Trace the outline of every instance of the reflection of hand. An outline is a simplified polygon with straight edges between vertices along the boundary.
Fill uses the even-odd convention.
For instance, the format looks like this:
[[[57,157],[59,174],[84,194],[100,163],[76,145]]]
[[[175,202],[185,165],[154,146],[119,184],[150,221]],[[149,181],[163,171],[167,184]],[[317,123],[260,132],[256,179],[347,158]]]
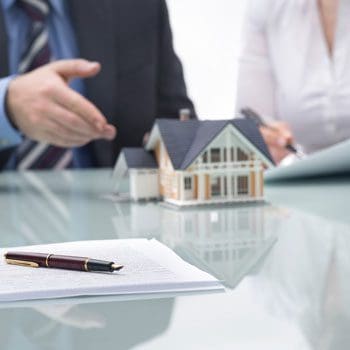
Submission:
[[[283,158],[284,158],[290,153],[285,147],[290,144],[293,144],[294,142],[293,136],[289,125],[283,122],[275,122],[268,125],[268,127],[261,127],[260,130],[264,138],[264,139],[268,146],[271,154],[276,163],[279,164]]]
[[[77,59],[75,60],[63,60],[48,64],[14,79],[9,85],[6,101],[6,105],[10,119],[26,136],[34,140],[44,142],[63,147],[70,147],[81,146],[95,139],[101,138],[111,140],[116,137],[116,130],[114,126],[108,124],[106,119],[98,109],[89,101],[67,86],[70,80],[77,77],[84,78],[95,76],[100,70],[100,63]]]

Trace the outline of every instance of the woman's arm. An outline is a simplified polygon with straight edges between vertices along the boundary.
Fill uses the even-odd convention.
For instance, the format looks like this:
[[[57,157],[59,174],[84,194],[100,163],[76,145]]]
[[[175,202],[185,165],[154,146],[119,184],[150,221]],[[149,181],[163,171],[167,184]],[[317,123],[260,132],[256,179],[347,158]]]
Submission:
[[[242,48],[240,57],[239,68],[238,89],[236,107],[237,112],[242,108],[249,107],[255,110],[260,114],[272,118],[276,118],[275,105],[275,83],[269,55],[268,40],[266,32],[267,12],[268,6],[271,6],[271,1],[259,1],[260,4],[255,0],[248,1],[243,30]]]
[[[269,54],[269,44],[267,26],[268,14],[271,13],[274,1],[268,0],[258,2],[255,0],[250,0],[247,5],[246,17],[243,32],[243,43],[239,69],[238,89],[236,111],[238,112],[243,108],[250,108],[258,112],[268,123],[271,127],[262,127],[261,131],[272,155],[277,164],[290,153],[285,148],[287,144],[293,143],[293,137],[288,125],[277,120],[275,99],[276,87],[272,63]]]

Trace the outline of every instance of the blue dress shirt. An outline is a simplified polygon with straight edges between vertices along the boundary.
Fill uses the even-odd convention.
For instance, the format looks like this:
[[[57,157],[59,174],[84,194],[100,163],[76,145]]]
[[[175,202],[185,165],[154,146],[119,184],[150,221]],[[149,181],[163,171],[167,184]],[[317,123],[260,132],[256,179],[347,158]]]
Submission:
[[[30,22],[24,12],[16,6],[15,0],[0,0],[4,15],[5,23],[8,35],[8,51],[10,76],[5,78],[0,79],[0,150],[3,148],[17,145],[23,140],[20,134],[10,123],[5,110],[5,98],[8,85],[11,80],[17,73],[22,52],[25,51],[27,34],[29,29]],[[78,50],[69,14],[66,8],[64,0],[50,0],[52,10],[48,18],[49,36],[49,41],[52,53],[55,59],[67,59],[79,57]],[[86,149],[73,149],[74,155],[74,167],[88,167],[92,165]],[[71,87],[79,93],[84,94],[84,85],[82,79],[77,79],[71,82]],[[10,159],[7,169],[13,168],[13,160]]]

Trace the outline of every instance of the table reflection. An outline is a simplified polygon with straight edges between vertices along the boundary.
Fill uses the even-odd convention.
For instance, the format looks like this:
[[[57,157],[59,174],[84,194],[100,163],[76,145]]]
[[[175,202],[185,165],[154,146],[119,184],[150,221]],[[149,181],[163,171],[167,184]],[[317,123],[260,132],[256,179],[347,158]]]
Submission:
[[[252,291],[260,291],[254,295],[268,312],[278,318],[298,326],[308,341],[312,349],[347,349],[350,342],[350,338],[348,330],[350,326],[350,243],[349,226],[297,211],[290,211],[287,219],[284,224],[284,231],[280,232],[278,241],[256,275],[247,279],[246,283]]]
[[[130,349],[164,333],[169,326],[175,299],[141,300],[107,303],[76,305],[48,305],[27,309],[0,309],[0,329],[1,349],[24,349],[29,350],[55,348],[71,350],[80,349],[105,349],[113,347],[117,349]]]
[[[11,246],[28,245],[90,239],[109,239],[115,236],[111,218],[115,211],[112,204],[101,197],[108,189],[109,172],[78,172],[78,173],[66,171],[52,174],[43,172],[3,173],[0,178],[0,203],[1,227],[0,246]]]
[[[267,199],[269,204],[238,207],[206,207],[181,210],[172,210],[157,203],[117,203],[105,198],[112,188],[109,171],[93,172],[64,172],[53,175],[44,173],[0,174],[1,246],[12,246],[92,239],[156,238],[173,249],[186,260],[224,280],[227,286],[235,289],[217,297],[207,296],[213,307],[209,310],[201,304],[191,309],[198,296],[189,299],[185,310],[181,309],[180,299],[142,300],[104,303],[93,300],[81,305],[51,303],[32,307],[0,310],[0,329],[1,349],[28,349],[49,348],[52,344],[69,349],[106,347],[112,344],[121,349],[129,349],[162,335],[171,343],[171,331],[173,324],[178,325],[180,312],[204,329],[211,324],[220,328],[237,319],[235,326],[243,334],[254,334],[255,329],[240,328],[242,314],[249,325],[271,320],[282,330],[286,328],[293,330],[292,334],[301,333],[307,342],[307,349],[348,349],[350,342],[349,330],[350,324],[350,243],[348,205],[350,190],[347,179],[332,181],[320,181],[267,186]],[[202,315],[187,316],[195,310],[203,311]],[[237,311],[240,305],[244,305],[244,309]],[[245,315],[248,309],[251,315]]]
[[[266,205],[248,205],[241,207],[208,207],[179,210],[170,209],[163,205],[151,203],[142,204],[132,203],[115,203],[117,214],[113,217],[113,222],[116,228],[124,228],[118,236],[119,238],[140,237],[157,238],[167,245],[187,261],[223,280],[228,287],[234,287],[266,253],[277,239],[282,210]]]

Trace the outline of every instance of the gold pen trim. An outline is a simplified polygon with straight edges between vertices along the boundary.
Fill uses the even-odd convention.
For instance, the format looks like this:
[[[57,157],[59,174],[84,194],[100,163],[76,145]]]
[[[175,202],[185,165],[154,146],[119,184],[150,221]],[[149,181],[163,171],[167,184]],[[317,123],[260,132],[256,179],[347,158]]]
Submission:
[[[5,259],[5,260],[7,264],[20,266],[29,267],[38,268],[39,266],[39,264],[34,262],[18,260],[9,259]]]
[[[84,263],[84,268],[86,272],[89,272],[88,267],[88,263],[90,259],[88,258],[87,258]]]
[[[49,264],[49,259],[52,254],[48,254],[45,261],[46,265],[46,267],[50,268],[48,267],[50,267]]]

